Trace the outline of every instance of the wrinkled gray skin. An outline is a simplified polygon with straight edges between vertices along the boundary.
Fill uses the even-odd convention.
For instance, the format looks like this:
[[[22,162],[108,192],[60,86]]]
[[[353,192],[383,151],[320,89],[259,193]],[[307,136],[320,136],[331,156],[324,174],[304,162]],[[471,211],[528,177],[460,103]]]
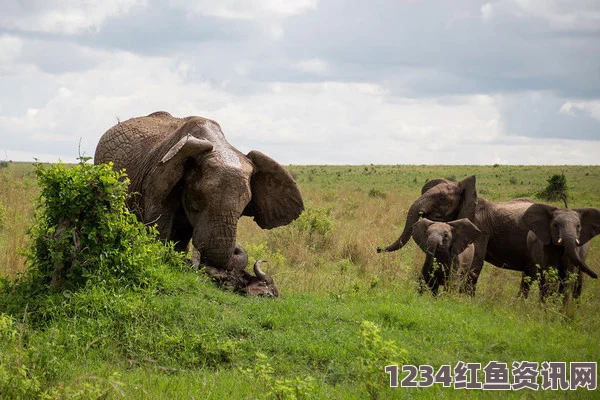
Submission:
[[[528,209],[524,216],[525,225],[530,229],[527,239],[528,248],[535,263],[540,266],[542,271],[548,271],[551,266],[558,270],[559,284],[559,293],[565,295],[565,301],[568,300],[571,290],[574,298],[578,298],[581,293],[583,281],[583,272],[594,278],[598,277],[585,262],[590,246],[589,240],[600,233],[600,210],[595,208],[563,209],[543,204],[535,204]],[[546,283],[543,272],[540,277],[540,295],[542,302],[549,295],[550,285]],[[578,274],[577,281],[573,287],[566,288],[565,281],[573,273]]]
[[[472,222],[465,218],[447,223],[441,222],[436,222],[423,218],[413,225],[412,238],[426,254],[425,261],[422,268],[420,280],[420,292],[422,293],[424,283],[435,297],[438,292],[440,286],[444,286],[448,289],[449,280],[460,281],[460,277],[470,269],[473,260],[474,252],[473,242],[478,238],[481,232]],[[437,263],[437,268],[434,268],[434,258]]]
[[[146,224],[156,223],[161,238],[176,242],[176,248],[185,252],[190,241],[200,254],[201,262],[218,270],[238,270],[244,268],[247,255],[241,247],[236,247],[237,222],[242,215],[251,216],[261,228],[268,229],[287,224],[299,216],[303,209],[303,202],[295,181],[283,167],[267,156],[257,151],[252,151],[245,155],[229,144],[215,121],[199,117],[176,118],[165,112],[156,112],[147,116],[129,119],[110,128],[101,138],[96,149],[94,160],[96,164],[112,161],[116,170],[125,169],[130,181],[129,192],[134,193],[127,206]]]
[[[437,179],[426,184],[422,189],[422,194],[411,206],[408,212],[404,229],[398,240],[382,249],[378,247],[377,251],[395,251],[403,247],[411,237],[413,225],[418,221],[419,217],[425,217],[432,220],[445,222],[463,218],[467,218],[483,232],[474,243],[475,253],[470,272],[466,276],[463,291],[471,295],[475,294],[477,281],[485,260],[497,267],[524,272],[519,294],[527,298],[531,283],[537,279],[537,268],[527,246],[527,235],[529,230],[524,221],[524,214],[535,203],[527,199],[518,199],[507,202],[493,202],[477,196],[475,176],[471,176],[460,182],[454,182],[444,179]]]

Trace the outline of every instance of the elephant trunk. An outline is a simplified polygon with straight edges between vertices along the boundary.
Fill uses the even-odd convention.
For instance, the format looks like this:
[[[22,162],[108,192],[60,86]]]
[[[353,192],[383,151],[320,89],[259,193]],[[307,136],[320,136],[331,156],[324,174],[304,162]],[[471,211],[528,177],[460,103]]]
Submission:
[[[433,256],[435,256],[439,244],[437,240],[431,236],[430,236],[427,241],[427,253]]]
[[[235,246],[234,252],[230,261],[228,269],[244,270],[248,263],[248,255],[244,248],[237,243]]]
[[[236,238],[238,217],[227,215],[211,215],[208,223],[199,223],[198,228],[194,234],[194,246],[200,250],[202,263],[219,269],[240,269],[245,268],[247,261],[247,255],[241,246],[236,246]]]
[[[566,256],[570,259],[572,264],[576,266],[582,271],[589,275],[592,278],[597,279],[598,275],[581,259],[579,251],[578,252],[579,247],[577,246],[576,239],[569,239],[564,241],[565,252]]]
[[[384,251],[389,252],[396,251],[400,249],[410,240],[412,233],[413,229],[413,225],[418,221],[421,215],[423,203],[423,196],[422,196],[414,202],[408,211],[404,229],[400,237],[393,243],[384,248]]]

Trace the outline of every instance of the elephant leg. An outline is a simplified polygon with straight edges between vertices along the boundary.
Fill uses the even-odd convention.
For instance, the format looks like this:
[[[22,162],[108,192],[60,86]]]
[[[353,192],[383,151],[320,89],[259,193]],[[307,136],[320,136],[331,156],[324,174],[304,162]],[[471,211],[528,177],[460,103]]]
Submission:
[[[465,272],[464,283],[461,287],[460,293],[465,293],[472,297],[475,295],[476,287],[478,279],[484,264],[487,244],[489,238],[488,235],[482,234],[478,240],[474,244],[475,249],[474,252],[473,261],[470,268]]]
[[[434,297],[436,297],[439,291],[440,283],[437,279],[433,278],[433,281],[429,283],[429,285],[431,292]]]
[[[548,298],[551,294],[552,286],[548,281],[547,283],[546,277],[542,273],[539,278],[539,280],[540,302],[545,303]]]
[[[564,268],[559,268],[558,272],[559,280],[559,294],[560,294],[566,297],[566,293],[565,293],[568,288],[567,282],[568,276],[567,270],[566,272]]]
[[[519,291],[517,297],[528,298],[529,293],[532,285],[538,278],[537,273],[537,265],[529,265],[523,269],[522,278]],[[543,294],[546,288],[545,280],[540,280],[540,300],[542,300]]]
[[[434,257],[430,254],[426,252],[426,257],[421,272],[421,276],[419,279],[419,294],[422,294],[426,287],[433,291],[432,284],[434,280],[433,265]]]
[[[432,292],[437,296],[440,286],[444,286],[447,293],[451,289],[448,287],[450,280],[449,273],[450,275],[450,266],[446,263],[438,263],[438,269],[434,272],[435,281],[433,284],[434,288],[432,288]]]
[[[524,273],[523,272],[519,290],[518,297],[520,297],[527,298],[530,290],[531,282],[528,278],[530,278]]]
[[[578,274],[573,291],[573,298],[577,299],[578,298],[580,297],[582,291],[583,281],[583,272],[578,270]]]
[[[189,222],[183,210],[180,210],[174,217],[172,226],[170,231],[170,235],[169,239],[175,243],[175,249],[182,252],[187,253],[189,244],[193,234],[193,226]]]

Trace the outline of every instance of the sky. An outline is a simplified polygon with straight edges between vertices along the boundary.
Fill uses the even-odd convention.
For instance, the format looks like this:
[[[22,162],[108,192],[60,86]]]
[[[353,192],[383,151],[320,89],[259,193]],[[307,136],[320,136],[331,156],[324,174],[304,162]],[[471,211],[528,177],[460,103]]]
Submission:
[[[74,162],[79,154],[93,156],[99,137],[117,122],[163,110],[180,117],[198,115],[218,121],[228,141],[244,153],[256,148],[283,164],[600,164],[600,1],[596,0],[423,0],[371,1],[347,0],[104,0],[99,2],[74,0],[2,0],[0,19],[0,159]]]

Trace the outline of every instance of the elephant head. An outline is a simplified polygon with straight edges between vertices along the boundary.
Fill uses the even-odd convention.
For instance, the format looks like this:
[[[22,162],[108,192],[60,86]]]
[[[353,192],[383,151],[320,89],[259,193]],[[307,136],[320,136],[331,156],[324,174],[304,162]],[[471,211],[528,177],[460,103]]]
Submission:
[[[473,223],[466,218],[464,218],[446,223],[433,221],[426,218],[421,218],[413,227],[412,236],[414,240],[424,252],[431,255],[442,254],[446,254],[451,258],[459,255],[472,243],[478,238],[481,232]]]
[[[397,241],[383,249],[377,248],[378,252],[385,251],[396,251],[403,247],[409,240],[413,232],[413,227],[418,220],[422,217],[434,221],[444,222],[457,220],[463,218],[474,219],[477,204],[476,177],[473,175],[460,182],[455,182],[444,179],[438,179],[428,182],[422,189],[422,195],[411,205],[407,215],[404,229]]]
[[[224,270],[208,266],[205,269],[208,275],[217,281],[219,286],[232,288],[236,292],[252,296],[256,296],[279,297],[278,289],[272,278],[261,270],[260,265],[268,260],[258,259],[254,265],[254,277],[243,269]]]
[[[190,239],[200,255],[200,262],[218,270],[244,270],[247,260],[247,254],[236,242],[238,220],[243,215],[253,217],[255,222],[264,230],[287,224],[299,216],[303,209],[302,199],[294,179],[280,164],[257,150],[244,155],[228,143],[216,122],[192,116],[155,153],[160,156],[154,161],[150,156],[148,163],[155,164],[144,180],[143,191],[143,218],[145,222],[156,221],[161,237],[181,243],[180,248],[185,250]],[[273,282],[258,268],[263,278],[261,282]]]
[[[587,274],[595,279],[599,276],[590,268],[580,256],[579,247],[584,245],[592,238],[600,233],[600,210],[595,208],[562,209],[547,205],[537,203],[528,208],[524,215],[523,220],[527,228],[534,233],[538,240],[545,246],[554,246],[564,248],[564,252],[571,264]]]

